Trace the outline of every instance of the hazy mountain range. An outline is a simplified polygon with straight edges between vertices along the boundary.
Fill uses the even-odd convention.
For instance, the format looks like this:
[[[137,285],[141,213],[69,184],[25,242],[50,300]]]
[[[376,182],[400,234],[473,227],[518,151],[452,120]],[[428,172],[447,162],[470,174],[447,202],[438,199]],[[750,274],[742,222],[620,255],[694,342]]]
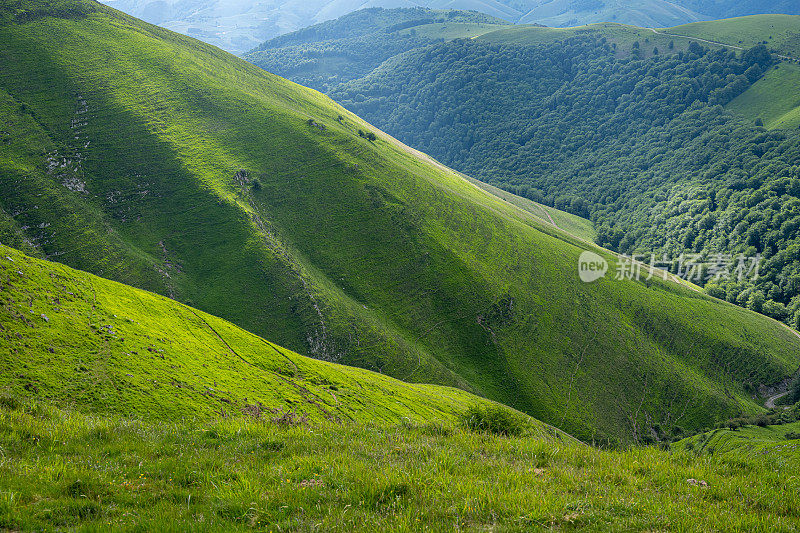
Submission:
[[[666,27],[695,21],[760,13],[800,14],[800,4],[791,1],[769,2],[761,0],[738,2],[731,0],[677,0],[673,2],[660,0],[365,0],[105,0],[106,4],[147,21],[202,40],[238,54],[248,51],[267,39],[327,20],[334,19],[356,10],[371,7],[424,7],[436,9],[474,10],[517,23],[537,23],[557,27],[572,26],[595,22],[610,21],[646,27]]]

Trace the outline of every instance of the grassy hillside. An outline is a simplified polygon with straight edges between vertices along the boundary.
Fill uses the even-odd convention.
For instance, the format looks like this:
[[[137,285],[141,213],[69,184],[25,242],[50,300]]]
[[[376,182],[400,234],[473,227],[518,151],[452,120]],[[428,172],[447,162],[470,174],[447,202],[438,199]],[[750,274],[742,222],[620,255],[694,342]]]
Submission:
[[[784,62],[771,70],[749,89],[730,103],[726,108],[753,121],[761,119],[765,127],[769,129],[797,129],[800,124],[800,71],[800,65]]]
[[[245,331],[228,322],[160,296],[81,272],[59,264],[31,258],[0,244],[0,349],[5,355],[0,365],[0,393],[3,397],[68,406],[91,412],[159,419],[207,419],[223,415],[234,416],[261,411],[264,418],[294,413],[312,420],[379,422],[397,423],[401,420],[452,420],[480,400],[460,390],[430,385],[409,385],[383,375],[303,357]]]
[[[642,448],[621,452],[601,451],[543,434],[511,438],[470,432],[456,425],[407,423],[386,428],[361,424],[293,426],[241,420],[217,420],[200,427],[184,422],[154,423],[107,417],[88,417],[43,406],[0,407],[0,441],[4,459],[0,464],[0,527],[16,530],[83,529],[140,529],[166,531],[324,530],[328,531],[511,530],[546,530],[649,531],[653,530],[770,532],[794,530],[800,517],[798,455],[789,442],[747,457]]]
[[[593,242],[597,235],[590,220],[533,201],[527,198],[519,196],[489,184],[464,175],[465,179],[484,190],[532,214],[543,222],[552,224],[568,233],[586,241]]]
[[[597,242],[626,254],[678,258],[701,253],[701,262],[712,264],[715,257],[761,254],[764,261],[758,278],[710,284],[713,275],[696,279],[716,296],[763,313],[796,328],[800,322],[800,280],[800,271],[794,253],[800,219],[795,207],[800,189],[795,186],[800,155],[800,134],[792,127],[795,102],[794,64],[771,55],[763,45],[739,52],[617,24],[564,30],[514,27],[489,33],[474,40],[442,43],[393,58],[368,75],[330,92],[344,105],[409,144],[470,175],[521,196],[591,219],[597,232]],[[762,123],[768,119],[787,125],[780,129],[765,130]]]
[[[93,13],[65,18],[26,15],[0,27],[0,76],[5,134],[0,169],[3,234],[45,257],[109,278],[165,295],[220,317],[296,352],[375,370],[409,381],[454,385],[503,402],[590,440],[646,440],[677,425],[694,429],[761,408],[746,390],[781,380],[797,370],[800,338],[774,321],[667,282],[604,280],[585,285],[577,277],[578,258],[587,245],[532,215],[477,188],[462,177],[392,139],[318,93],[285,81],[206,44],[153,27],[92,3]]]
[[[759,44],[764,44],[775,53],[795,57],[800,56],[800,15],[773,15],[767,14],[741,17],[730,19],[700,22],[673,27],[663,31],[667,33],[703,39],[746,49]]]
[[[508,26],[504,24],[472,23],[449,23],[444,22],[438,23],[423,24],[417,27],[406,29],[399,32],[402,34],[414,35],[431,39],[439,39],[450,40],[460,38],[474,38],[484,34]]]
[[[564,28],[546,28],[534,26],[518,25],[483,34],[477,40],[504,45],[532,46],[551,43],[577,36],[592,36],[604,39],[614,47],[615,56],[619,58],[630,58],[634,47],[634,43],[638,43],[638,58],[653,58],[655,49],[659,49],[656,54],[665,55],[687,51],[691,41],[672,36],[646,28],[615,23],[596,23],[583,26]],[[718,48],[709,44],[710,48]]]
[[[689,438],[683,440],[674,444],[675,450],[689,450],[699,454],[719,454],[737,458],[744,462],[750,462],[752,458],[759,455],[768,456],[774,461],[796,461],[798,456],[797,450],[800,446],[800,421],[786,424],[761,426],[755,425],[747,425],[734,430],[725,428],[718,429]]]

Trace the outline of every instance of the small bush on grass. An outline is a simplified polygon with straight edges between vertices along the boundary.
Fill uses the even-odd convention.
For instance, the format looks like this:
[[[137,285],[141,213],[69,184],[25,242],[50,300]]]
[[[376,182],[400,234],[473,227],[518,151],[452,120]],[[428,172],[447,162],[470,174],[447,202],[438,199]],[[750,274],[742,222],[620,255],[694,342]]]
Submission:
[[[509,409],[498,406],[482,406],[476,405],[470,407],[462,416],[462,420],[468,429],[478,432],[483,432],[506,436],[518,436],[523,434],[528,425],[526,420],[520,415],[514,412]]]

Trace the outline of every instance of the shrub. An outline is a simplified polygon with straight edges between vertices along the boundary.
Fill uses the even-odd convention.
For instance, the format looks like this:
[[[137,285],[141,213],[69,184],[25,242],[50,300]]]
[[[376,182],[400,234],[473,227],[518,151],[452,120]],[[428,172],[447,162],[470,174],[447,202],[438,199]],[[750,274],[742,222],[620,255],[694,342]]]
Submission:
[[[789,393],[787,396],[787,403],[791,405],[800,402],[800,374],[793,379],[793,380],[790,386]]]
[[[482,432],[508,436],[518,436],[523,433],[527,425],[527,421],[520,415],[507,408],[492,405],[487,406],[473,405],[462,416],[463,421],[467,428],[476,432]]]

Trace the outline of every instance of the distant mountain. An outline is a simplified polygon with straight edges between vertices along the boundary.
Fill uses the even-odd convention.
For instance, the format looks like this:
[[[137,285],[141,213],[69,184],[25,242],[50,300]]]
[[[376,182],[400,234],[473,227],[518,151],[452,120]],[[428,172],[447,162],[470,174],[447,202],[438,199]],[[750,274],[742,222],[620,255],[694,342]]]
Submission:
[[[728,18],[756,14],[800,14],[800,3],[796,0],[674,0],[676,4],[696,11],[714,19]]]
[[[600,22],[612,22],[643,27],[666,27],[703,20],[709,17],[673,2],[661,0],[538,0],[536,5],[514,22],[522,24],[537,23],[553,27],[568,27]]]
[[[210,43],[236,54],[241,54],[276,36],[339,17],[357,10],[374,7],[393,8],[409,8],[420,7],[432,9],[473,10],[514,23],[538,23],[555,27],[565,27],[597,22],[615,22],[645,27],[668,27],[701,20],[760,13],[800,14],[800,4],[794,0],[771,2],[763,0],[736,1],[732,0],[442,0],[148,0],[103,0],[106,4],[147,21]]]
[[[520,19],[534,4],[531,0],[516,1],[512,0],[453,0],[445,2],[441,0],[412,1],[408,0],[269,0],[265,1],[249,0],[104,0],[106,4],[144,20],[215,45],[236,54],[241,54],[276,36],[329,20],[335,19],[357,10],[374,7],[395,8],[408,8],[421,7],[435,9],[474,10],[512,22]]]

